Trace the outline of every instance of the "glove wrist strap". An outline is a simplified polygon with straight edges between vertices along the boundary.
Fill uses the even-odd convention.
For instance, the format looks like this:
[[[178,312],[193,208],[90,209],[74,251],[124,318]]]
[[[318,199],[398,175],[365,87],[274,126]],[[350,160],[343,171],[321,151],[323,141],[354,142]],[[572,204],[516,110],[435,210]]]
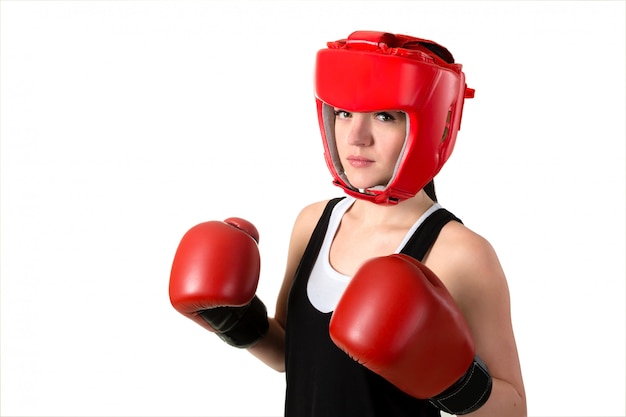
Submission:
[[[476,355],[472,364],[464,376],[452,386],[440,394],[434,397],[429,400],[434,406],[447,413],[457,415],[467,414],[477,410],[487,401],[491,393],[492,385],[492,379],[486,365],[479,356]]]
[[[266,307],[258,297],[255,295],[250,303],[241,307],[218,307],[202,311],[198,314],[215,330],[217,335],[223,340],[230,345],[239,348],[249,348],[258,342],[268,332],[269,324]]]

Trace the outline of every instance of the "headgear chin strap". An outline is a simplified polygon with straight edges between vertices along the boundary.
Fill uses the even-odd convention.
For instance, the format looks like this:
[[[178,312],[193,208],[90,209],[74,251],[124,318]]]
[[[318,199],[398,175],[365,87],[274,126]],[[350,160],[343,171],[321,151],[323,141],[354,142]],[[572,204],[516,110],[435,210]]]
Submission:
[[[343,188],[347,194],[379,204],[394,204],[414,196],[438,173],[452,152],[461,121],[464,99],[474,97],[474,89],[467,88],[461,64],[455,64],[452,56],[447,49],[431,41],[402,35],[395,35],[382,32],[359,31],[353,33],[346,39],[328,43],[328,48],[320,50],[317,54],[315,73],[315,90],[319,123],[324,146],[326,162],[334,179],[334,184]],[[343,171],[337,152],[334,131],[334,108],[355,112],[370,112],[386,110],[404,111],[407,116],[407,137],[393,176],[387,185],[365,190],[359,190],[351,186]]]

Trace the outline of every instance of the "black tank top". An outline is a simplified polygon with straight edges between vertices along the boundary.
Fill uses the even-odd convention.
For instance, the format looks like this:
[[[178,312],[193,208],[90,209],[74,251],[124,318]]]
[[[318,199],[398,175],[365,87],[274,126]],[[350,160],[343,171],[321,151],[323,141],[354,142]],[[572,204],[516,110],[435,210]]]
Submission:
[[[309,301],[306,290],[309,276],[323,242],[332,209],[342,198],[336,198],[329,202],[315,228],[300,263],[289,295],[286,328],[286,376],[287,382],[285,408],[285,417],[429,417],[440,416],[440,412],[426,400],[417,399],[401,391],[383,378],[353,360],[336,346],[330,338],[328,328],[332,313],[321,313]],[[439,209],[430,215],[418,228],[400,252],[421,260],[435,241],[442,227],[451,220],[461,221],[444,209]]]

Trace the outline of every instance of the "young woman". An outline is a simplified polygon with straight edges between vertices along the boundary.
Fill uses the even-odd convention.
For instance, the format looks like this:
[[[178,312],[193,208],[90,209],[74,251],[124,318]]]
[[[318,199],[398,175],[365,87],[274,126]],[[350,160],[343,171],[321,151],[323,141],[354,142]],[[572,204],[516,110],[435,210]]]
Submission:
[[[316,67],[316,103],[327,163],[336,183],[348,196],[319,202],[302,209],[293,228],[286,269],[274,318],[268,318],[264,305],[254,294],[258,280],[258,231],[243,219],[204,223],[191,229],[182,240],[174,260],[169,292],[174,307],[234,346],[244,348],[279,372],[287,371],[285,416],[438,416],[441,412],[482,416],[526,416],[526,399],[510,314],[509,293],[505,276],[492,246],[437,203],[432,180],[451,153],[459,129],[464,99],[474,95],[466,86],[463,71],[444,47],[423,39],[378,32],[356,32],[318,52]]]

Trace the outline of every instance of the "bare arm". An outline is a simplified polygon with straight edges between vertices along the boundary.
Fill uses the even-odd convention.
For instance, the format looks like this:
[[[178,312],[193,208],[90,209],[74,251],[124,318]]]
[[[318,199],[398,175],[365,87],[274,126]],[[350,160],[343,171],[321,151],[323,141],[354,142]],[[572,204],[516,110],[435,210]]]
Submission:
[[[511,320],[510,297],[507,280],[494,250],[488,242],[460,224],[452,222],[445,227],[426,261],[440,277],[446,285],[463,313],[473,334],[477,354],[484,360],[493,378],[493,388],[489,400],[479,409],[470,415],[480,417],[498,416],[523,417],[527,415],[525,392],[516,344]]]
[[[306,207],[301,211],[296,220],[292,232],[288,253],[286,269],[282,285],[278,295],[275,313],[275,317],[269,319],[270,325],[267,335],[248,350],[253,355],[272,368],[280,372],[285,372],[285,329],[288,297],[296,271],[315,226],[327,202],[323,201]]]

